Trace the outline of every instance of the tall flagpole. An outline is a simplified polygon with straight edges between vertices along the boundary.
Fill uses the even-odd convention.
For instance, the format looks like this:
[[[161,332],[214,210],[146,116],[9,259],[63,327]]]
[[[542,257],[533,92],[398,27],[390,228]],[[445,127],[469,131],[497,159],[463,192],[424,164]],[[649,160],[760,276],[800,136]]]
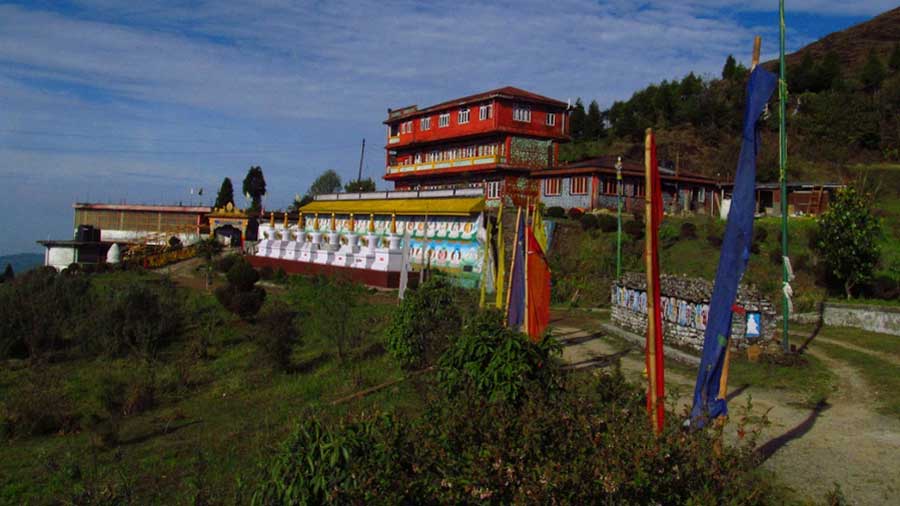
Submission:
[[[615,165],[616,170],[617,188],[617,246],[616,269],[616,277],[617,281],[621,279],[622,233],[622,169],[623,167],[621,158],[619,156]]]
[[[652,156],[650,139],[652,135],[652,129],[647,128],[645,136],[645,223],[647,229],[645,235],[645,258],[647,266],[647,284],[646,288],[648,319],[646,344],[647,352],[646,362],[649,385],[649,416],[657,434],[661,429],[657,422],[658,399],[657,395],[656,352],[656,331],[654,321],[653,302],[654,285],[655,281],[652,263],[655,242],[651,236],[656,233],[653,229],[654,218],[653,202],[652,165],[651,160]]]
[[[527,232],[531,201],[529,197],[526,201],[526,207],[524,227],[522,228],[526,229],[525,236],[523,256],[524,266],[523,264],[524,274],[524,304],[523,327],[525,333],[528,333],[528,319],[529,308],[528,285],[528,249]]]
[[[782,297],[783,307],[783,317],[782,344],[784,352],[789,352],[789,321],[790,311],[788,295],[785,289],[789,283],[788,260],[788,211],[786,175],[787,169],[786,103],[787,95],[787,82],[785,58],[785,33],[784,0],[779,0],[780,38],[780,52],[779,63],[780,67],[779,90],[779,141],[780,183],[782,227],[783,293]]]

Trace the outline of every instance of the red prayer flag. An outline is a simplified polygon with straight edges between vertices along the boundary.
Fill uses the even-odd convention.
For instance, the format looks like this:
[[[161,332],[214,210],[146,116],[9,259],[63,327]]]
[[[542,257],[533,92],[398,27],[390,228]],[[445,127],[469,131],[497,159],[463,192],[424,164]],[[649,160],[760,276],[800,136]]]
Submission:
[[[526,227],[526,245],[527,250],[526,259],[527,284],[526,289],[527,305],[527,334],[535,341],[539,341],[543,336],[549,324],[550,318],[551,273],[542,248],[535,237],[531,227]]]

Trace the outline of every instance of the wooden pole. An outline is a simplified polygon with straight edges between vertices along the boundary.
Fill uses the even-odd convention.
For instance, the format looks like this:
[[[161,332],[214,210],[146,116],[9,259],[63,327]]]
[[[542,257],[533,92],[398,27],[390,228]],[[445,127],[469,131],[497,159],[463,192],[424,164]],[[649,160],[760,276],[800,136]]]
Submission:
[[[517,239],[518,239],[517,233],[521,218],[521,208],[517,207],[517,213],[516,224],[514,232],[513,250],[508,274],[509,280],[508,278],[504,317],[504,325],[508,327],[508,314],[510,303],[510,299],[513,276],[514,269],[518,243]]]
[[[646,363],[648,380],[650,415],[651,423],[658,432],[656,419],[658,397],[657,399],[656,351],[655,347],[656,333],[655,324],[653,320],[653,297],[655,282],[652,264],[653,253],[652,249],[654,243],[651,239],[653,218],[652,197],[652,188],[651,143],[652,129],[648,128],[645,133],[645,242],[645,256],[647,283],[646,289],[648,314],[646,340]]]
[[[528,331],[528,309],[529,305],[528,294],[528,242],[526,239],[523,245],[524,249],[523,253],[524,269],[524,304],[523,327],[527,335]],[[524,227],[528,228],[531,200],[529,197],[526,201],[526,213]]]
[[[718,399],[725,399],[727,396],[727,387],[730,364],[731,351],[730,338],[726,342],[726,348],[722,371],[720,378],[719,394]],[[755,36],[754,40],[752,57],[751,72],[755,69],[759,62],[761,45],[761,36]]]

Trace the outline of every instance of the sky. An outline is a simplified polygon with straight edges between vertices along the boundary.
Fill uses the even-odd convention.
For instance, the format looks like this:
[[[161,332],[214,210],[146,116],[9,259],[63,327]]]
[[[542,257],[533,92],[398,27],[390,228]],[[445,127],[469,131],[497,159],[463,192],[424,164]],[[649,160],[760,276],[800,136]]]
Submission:
[[[109,0],[0,2],[0,185],[7,193],[0,201],[0,255],[42,251],[36,240],[72,238],[74,201],[211,205],[223,177],[230,177],[238,191],[249,166],[262,166],[268,186],[265,207],[284,208],[324,170],[335,169],[345,181],[356,177],[362,138],[366,139],[363,174],[377,180],[380,189],[390,188],[383,180],[386,110],[414,104],[424,106],[509,84],[562,100],[596,99],[604,109],[650,83],[694,73],[716,76],[729,53],[748,64],[754,34],[763,36],[763,60],[777,54],[777,2],[749,0],[656,0],[476,2],[470,0],[418,2],[408,0],[203,2],[147,0],[131,2]],[[833,31],[846,28],[896,6],[895,0],[788,0],[788,51],[793,51]],[[190,193],[203,187],[203,197]]]

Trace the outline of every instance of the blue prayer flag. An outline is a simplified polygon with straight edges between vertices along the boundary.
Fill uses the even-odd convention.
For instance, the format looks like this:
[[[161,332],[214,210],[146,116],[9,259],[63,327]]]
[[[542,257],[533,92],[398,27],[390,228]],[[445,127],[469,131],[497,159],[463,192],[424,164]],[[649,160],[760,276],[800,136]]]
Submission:
[[[511,274],[511,286],[509,296],[508,319],[508,327],[513,328],[517,328],[524,323],[525,305],[525,219],[519,220],[516,234],[516,243],[513,261],[513,268]]]
[[[755,196],[756,161],[759,142],[756,124],[777,84],[777,76],[758,66],[752,73],[747,88],[747,103],[743,120],[742,141],[732,200],[726,227],[713,291],[710,304],[708,322],[705,331],[703,353],[696,383],[691,417],[695,426],[702,427],[707,421],[727,414],[727,400],[720,397],[720,382],[727,343],[731,332],[732,306],[735,302],[738,286],[748,263],[753,233],[753,223],[756,205]]]

